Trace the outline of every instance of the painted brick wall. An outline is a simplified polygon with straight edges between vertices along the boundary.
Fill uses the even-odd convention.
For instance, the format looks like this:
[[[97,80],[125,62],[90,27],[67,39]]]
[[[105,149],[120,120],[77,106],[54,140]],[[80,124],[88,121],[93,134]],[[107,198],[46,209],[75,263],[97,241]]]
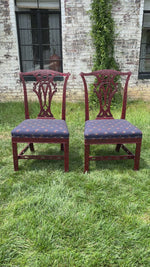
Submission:
[[[117,35],[115,45],[115,57],[122,71],[131,71],[132,75],[130,80],[128,92],[128,96],[131,98],[141,98],[145,100],[150,100],[150,80],[142,80],[138,79],[139,63],[140,48],[142,28],[143,10],[144,4],[144,0],[135,0],[131,1],[125,0],[118,0],[114,6],[112,14],[114,18],[116,26],[116,33]]]
[[[90,1],[76,0],[72,1],[68,0],[64,0],[62,6],[62,22],[63,28],[62,26],[63,46],[63,61],[64,71],[70,71],[72,75],[69,80],[69,92],[68,97],[77,100],[82,100],[84,96],[83,91],[83,85],[79,73],[82,71],[91,71],[92,67],[92,59],[93,51],[90,33],[91,26],[88,12],[90,8]]]
[[[2,101],[15,99],[20,98],[20,95],[22,95],[22,90],[20,86],[18,75],[19,70],[18,49],[17,43],[16,26],[15,18],[14,13],[14,1],[12,0],[1,0],[0,3],[0,100]]]
[[[63,58],[63,72],[72,72],[68,84],[67,96],[68,100],[77,101],[83,100],[84,96],[82,81],[79,75],[81,71],[86,72],[91,71],[92,67],[93,50],[90,34],[90,21],[88,12],[91,0],[84,1],[82,0],[63,0],[61,5],[62,21],[62,36]],[[138,80],[138,71],[141,35],[143,8],[144,0],[118,0],[116,4],[114,5],[112,13],[116,24],[116,31],[117,35],[115,45],[115,57],[122,71],[132,70],[132,75],[129,86],[129,96],[133,98],[142,98],[146,100],[150,99],[150,80]],[[0,82],[0,101],[15,100],[22,98],[22,87],[20,83],[18,74],[20,69],[19,62],[18,46],[15,17],[14,4],[14,0],[1,0],[0,3]]]

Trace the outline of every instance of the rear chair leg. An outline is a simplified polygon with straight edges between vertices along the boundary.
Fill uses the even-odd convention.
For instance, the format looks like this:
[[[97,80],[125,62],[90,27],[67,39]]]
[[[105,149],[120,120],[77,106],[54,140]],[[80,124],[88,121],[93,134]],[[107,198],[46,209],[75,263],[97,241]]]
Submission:
[[[136,143],[135,157],[134,162],[134,170],[139,170],[140,157],[141,147],[141,141],[140,143]]]
[[[64,151],[64,146],[65,145],[61,144],[61,151]]]
[[[15,171],[18,171],[18,158],[17,147],[17,143],[13,143],[12,141],[13,156],[14,168]]]
[[[89,159],[90,145],[86,145],[85,143],[85,156],[84,169],[84,173],[89,171]]]
[[[117,144],[116,147],[116,151],[119,152],[120,150],[121,144]]]
[[[69,141],[68,139],[67,143],[64,144],[64,166],[65,172],[68,172],[69,170]]]
[[[29,146],[31,151],[34,152],[35,150],[34,151],[34,147],[33,143],[30,143]]]

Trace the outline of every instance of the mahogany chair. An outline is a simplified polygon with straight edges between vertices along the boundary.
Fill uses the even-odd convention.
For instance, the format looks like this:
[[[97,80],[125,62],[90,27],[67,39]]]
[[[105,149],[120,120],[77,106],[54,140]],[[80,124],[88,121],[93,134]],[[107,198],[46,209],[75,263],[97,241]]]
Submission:
[[[142,133],[139,129],[126,120],[125,119],[126,114],[127,94],[128,83],[130,78],[131,72],[121,72],[107,69],[86,73],[81,72],[80,74],[82,78],[84,86],[85,94],[85,129],[84,133],[85,143],[85,159],[84,172],[89,172],[89,161],[104,160],[110,160],[133,159],[134,161],[134,170],[139,170],[140,153],[141,149]],[[128,155],[90,156],[90,145],[97,145],[100,144],[116,144],[116,151],[119,152],[121,147]],[[92,81],[94,91],[98,98],[100,106],[100,109],[96,119],[92,120],[89,119],[89,110],[88,89],[91,83],[87,80],[93,78],[94,82]],[[122,113],[120,119],[114,119],[114,118],[111,112],[111,108],[113,104],[112,100],[119,87],[124,80],[124,84],[122,89],[123,91]],[[123,145],[129,143],[135,143],[136,145],[135,153],[134,154],[127,148]]]
[[[20,77],[23,84],[24,96],[25,120],[12,130],[12,146],[13,152],[14,170],[17,171],[18,169],[18,159],[49,159],[64,160],[64,168],[66,172],[69,170],[69,134],[67,126],[65,119],[66,101],[66,89],[67,83],[70,73],[62,73],[50,70],[38,70],[30,72],[20,73]],[[61,150],[65,150],[63,155],[32,155],[24,155],[28,148],[34,153],[34,148],[33,143],[57,143],[61,144]],[[37,96],[39,102],[39,106],[40,110],[38,116],[34,119],[30,119],[29,113],[28,96],[28,85],[34,91]],[[62,94],[62,104],[61,119],[55,119],[52,113],[51,108],[51,104],[53,96],[58,90],[58,88],[63,87]],[[17,143],[27,143],[26,147],[18,154],[17,147]],[[26,81],[27,75],[33,82]]]

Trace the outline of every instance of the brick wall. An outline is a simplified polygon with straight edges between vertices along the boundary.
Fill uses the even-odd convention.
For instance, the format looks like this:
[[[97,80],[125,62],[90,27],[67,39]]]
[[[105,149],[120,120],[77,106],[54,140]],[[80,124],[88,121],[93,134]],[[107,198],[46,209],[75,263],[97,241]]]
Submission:
[[[22,95],[22,90],[19,83],[18,73],[19,71],[19,67],[18,50],[17,41],[16,26],[14,10],[14,1],[12,0],[1,0],[0,3],[0,37],[0,100],[3,101],[15,99],[20,98],[20,95]]]
[[[81,101],[84,97],[82,81],[79,75],[81,71],[86,72],[91,71],[92,67],[93,49],[90,34],[90,21],[88,11],[90,8],[90,0],[85,1],[81,0],[64,0],[61,5],[62,23],[62,37],[63,59],[63,72],[71,72],[71,77],[69,78],[67,94],[68,100],[77,101]],[[115,43],[115,57],[122,71],[132,71],[132,74],[129,86],[129,97],[134,98],[142,98],[146,100],[150,99],[150,80],[138,80],[138,75],[139,59],[141,35],[142,23],[142,19],[144,0],[135,0],[131,1],[127,0],[118,0],[114,6],[112,14],[115,20],[117,37]],[[19,59],[16,26],[14,6],[14,0],[1,0],[0,5],[0,35],[1,33],[0,43],[0,101],[15,100],[22,98],[22,87],[19,80]]]
[[[140,47],[142,28],[143,10],[144,4],[144,0],[135,0],[131,1],[125,0],[118,0],[114,6],[112,14],[114,18],[116,26],[116,31],[117,37],[116,35],[115,50],[115,56],[116,60],[119,64],[121,71],[131,71],[132,75],[130,80],[128,92],[128,96],[131,98],[141,98],[145,100],[150,100],[150,80],[142,80],[138,79],[139,63]]]
[[[81,79],[79,75],[80,71],[91,71],[92,65],[92,60],[93,50],[91,40],[90,31],[91,27],[88,11],[90,8],[90,1],[76,0],[72,1],[68,0],[64,0],[62,6],[62,22],[63,28],[62,26],[63,48],[63,65],[64,71],[70,71],[72,75],[69,80],[69,92],[68,97],[74,100],[83,100],[84,95],[83,92],[83,87]]]

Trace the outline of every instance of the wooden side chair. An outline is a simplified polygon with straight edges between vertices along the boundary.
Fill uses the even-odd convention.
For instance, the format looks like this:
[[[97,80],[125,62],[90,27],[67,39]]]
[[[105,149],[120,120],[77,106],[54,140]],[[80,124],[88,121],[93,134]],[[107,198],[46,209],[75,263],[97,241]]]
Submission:
[[[142,133],[139,129],[126,120],[125,119],[126,114],[127,94],[128,83],[130,78],[131,72],[121,72],[109,69],[102,70],[86,73],[81,72],[80,74],[82,78],[84,86],[85,94],[85,129],[84,133],[85,145],[85,159],[84,172],[89,172],[89,161],[102,160],[110,160],[133,159],[134,161],[134,170],[139,170],[140,153],[141,149]],[[97,145],[99,144],[116,144],[116,150],[118,153],[121,147],[128,155],[90,156],[90,145]],[[89,119],[89,111],[88,88],[91,83],[86,80],[93,78],[94,82],[93,82],[94,91],[98,98],[100,106],[100,109],[96,119],[92,120]],[[112,100],[114,96],[118,89],[120,82],[124,80],[123,92],[122,113],[120,119],[114,119],[114,118],[111,112],[111,108],[113,104]],[[133,154],[124,144],[129,143],[135,143],[136,145],[135,153]]]
[[[30,72],[20,73],[20,77],[23,85],[24,95],[25,119],[16,127],[11,131],[12,139],[13,158],[14,164],[14,170],[17,171],[18,169],[18,159],[47,159],[64,160],[64,168],[66,172],[69,170],[69,134],[67,126],[65,119],[66,101],[66,89],[67,83],[70,73],[62,73],[54,71],[48,70],[37,70]],[[61,144],[61,150],[64,150],[64,155],[32,155],[24,155],[28,148],[34,153],[34,147],[33,143],[57,143]],[[51,108],[51,104],[53,96],[58,90],[58,82],[59,86],[63,87],[62,94],[62,104],[61,119],[55,119],[52,113]],[[35,119],[30,119],[29,113],[28,96],[28,86],[33,89],[38,98],[40,111]],[[17,143],[27,143],[26,147],[18,154],[17,147]],[[27,76],[31,78],[33,82],[27,82]]]

